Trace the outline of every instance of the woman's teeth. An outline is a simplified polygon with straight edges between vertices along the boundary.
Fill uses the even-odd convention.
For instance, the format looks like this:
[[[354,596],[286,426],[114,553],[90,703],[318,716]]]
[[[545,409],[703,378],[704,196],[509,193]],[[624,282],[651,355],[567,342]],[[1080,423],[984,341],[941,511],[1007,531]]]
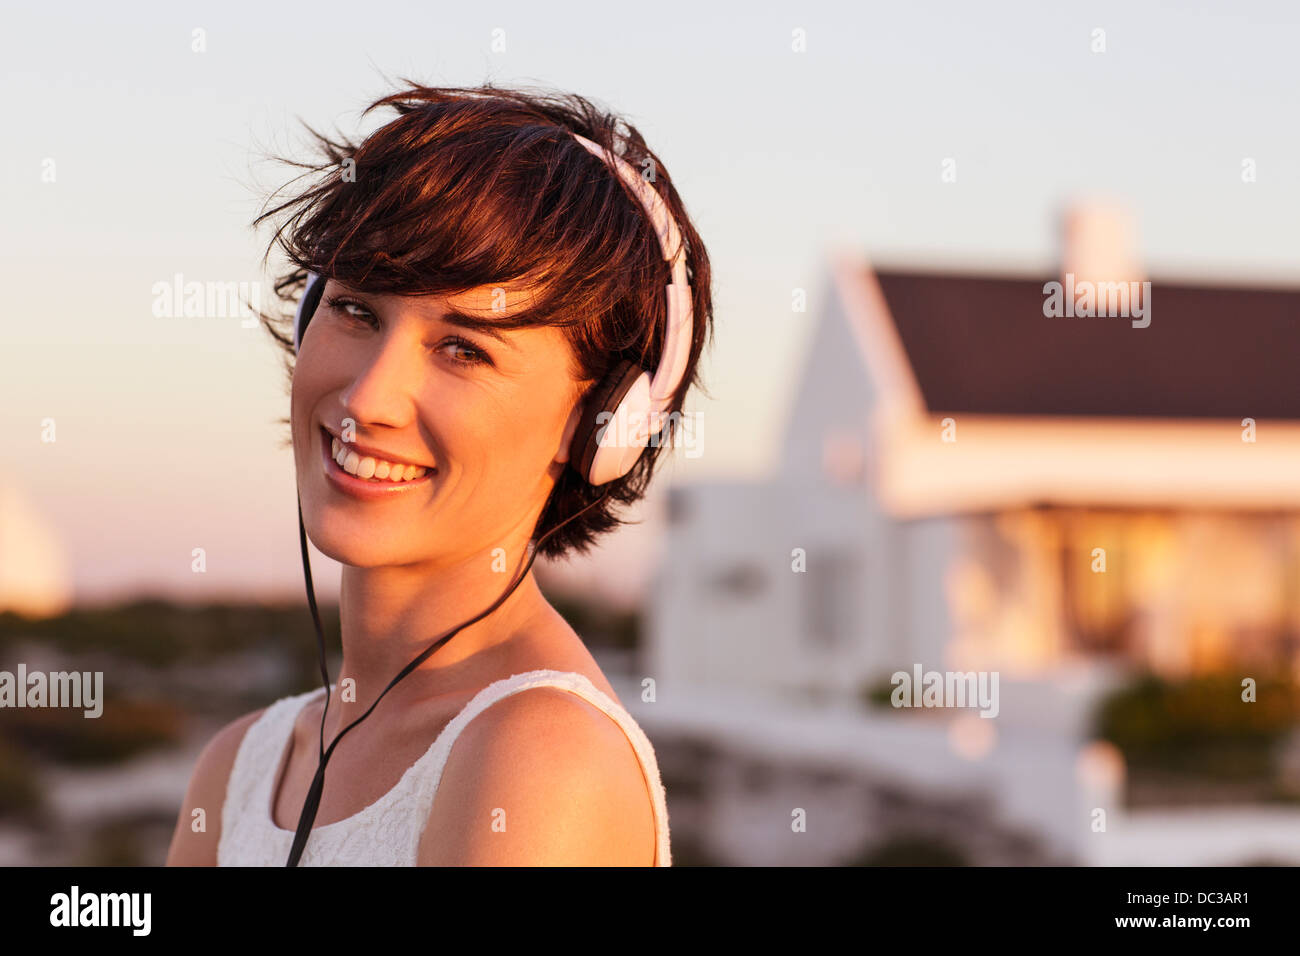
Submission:
[[[413,480],[426,474],[427,469],[413,465],[404,465],[370,457],[363,457],[343,446],[337,438],[331,437],[331,455],[342,469],[355,477],[375,481],[383,481],[400,482]]]

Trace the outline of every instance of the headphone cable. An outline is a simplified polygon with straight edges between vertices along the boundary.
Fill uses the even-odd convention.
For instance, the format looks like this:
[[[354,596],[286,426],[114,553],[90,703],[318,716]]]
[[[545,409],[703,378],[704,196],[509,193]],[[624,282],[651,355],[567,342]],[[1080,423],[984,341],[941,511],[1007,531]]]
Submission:
[[[337,734],[327,750],[324,745],[325,727],[330,695],[330,685],[325,653],[323,632],[313,586],[300,495],[298,499],[298,511],[300,542],[308,599],[317,637],[320,668],[325,690],[325,701],[320,732],[320,762],[302,808],[286,867],[296,867],[312,830],[323,791],[326,764],[342,737],[371,713],[388,690],[422,663],[439,647],[464,628],[493,612],[511,594],[527,575],[541,545],[564,526],[608,498],[610,493],[607,488],[599,497],[561,522],[536,541],[530,538],[526,546],[527,557],[522,569],[504,593],[486,610],[464,622],[432,644],[401,670],[363,714]]]

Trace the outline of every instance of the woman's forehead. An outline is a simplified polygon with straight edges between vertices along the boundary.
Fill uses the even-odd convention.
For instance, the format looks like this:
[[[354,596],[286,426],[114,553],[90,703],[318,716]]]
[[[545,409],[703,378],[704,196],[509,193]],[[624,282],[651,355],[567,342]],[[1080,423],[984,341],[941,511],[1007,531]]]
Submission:
[[[453,310],[470,314],[482,314],[485,318],[495,314],[513,314],[535,308],[539,303],[539,290],[527,285],[516,284],[483,285],[467,291],[443,297],[447,307]]]

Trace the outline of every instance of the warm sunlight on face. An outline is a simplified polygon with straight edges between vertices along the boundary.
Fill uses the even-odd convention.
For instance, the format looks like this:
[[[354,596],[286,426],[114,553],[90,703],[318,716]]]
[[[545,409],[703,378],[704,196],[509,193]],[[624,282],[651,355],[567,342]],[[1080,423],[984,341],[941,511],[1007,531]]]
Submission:
[[[564,465],[584,385],[573,378],[572,352],[560,328],[546,327],[497,331],[491,322],[529,306],[527,291],[484,287],[450,297],[364,294],[331,279],[305,332],[293,376],[291,410],[293,444],[304,523],[311,541],[324,553],[346,565],[373,567],[429,561],[438,566],[476,558],[509,541],[526,539]],[[330,458],[334,440],[343,438],[343,466]],[[465,327],[453,314],[483,321],[483,328]]]

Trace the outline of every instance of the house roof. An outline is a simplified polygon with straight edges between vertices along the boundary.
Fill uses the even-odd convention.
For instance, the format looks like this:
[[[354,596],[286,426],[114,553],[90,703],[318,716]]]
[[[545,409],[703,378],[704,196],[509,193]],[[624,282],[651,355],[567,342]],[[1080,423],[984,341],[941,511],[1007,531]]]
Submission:
[[[1138,328],[1126,317],[1046,317],[1044,278],[951,274],[872,267],[857,251],[843,248],[833,255],[836,288],[878,396],[871,408],[874,494],[888,512],[901,517],[993,510],[1035,504],[1286,510],[1300,515],[1300,380],[1293,357],[1300,354],[1300,289],[1152,283],[1149,327]]]
[[[1300,419],[1300,289],[1197,285],[1152,281],[1148,327],[1136,327],[1125,317],[1045,317],[1045,279],[878,270],[874,274],[928,412],[1008,415],[1202,419]]]

